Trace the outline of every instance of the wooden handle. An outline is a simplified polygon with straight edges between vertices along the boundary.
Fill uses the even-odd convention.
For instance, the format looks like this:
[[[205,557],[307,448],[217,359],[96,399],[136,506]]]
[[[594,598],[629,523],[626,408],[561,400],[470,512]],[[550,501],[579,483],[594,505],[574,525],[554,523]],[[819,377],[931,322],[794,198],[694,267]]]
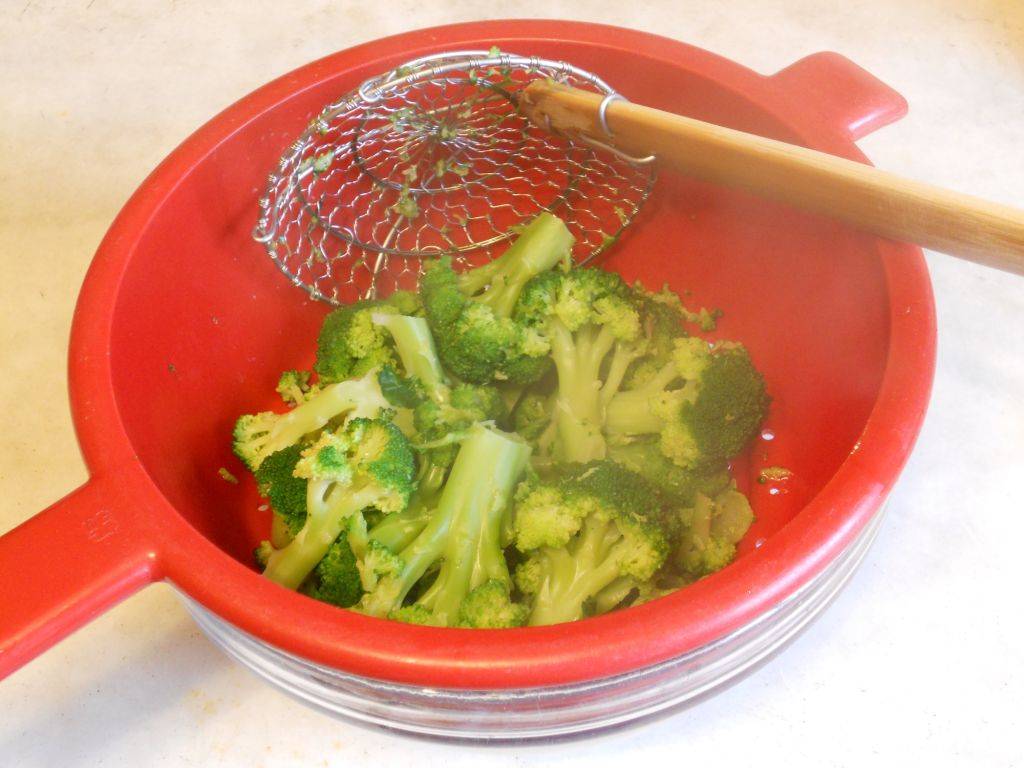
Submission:
[[[614,137],[613,146],[633,156],[657,155],[659,163],[704,180],[737,187],[814,212],[834,217],[861,229],[896,240],[906,241],[989,266],[1024,275],[1024,211],[924,184],[836,156],[622,101],[614,101],[606,108],[606,122]],[[538,125],[571,135],[582,134],[598,140],[607,141],[598,116],[602,95],[537,79],[524,90],[519,109]]]

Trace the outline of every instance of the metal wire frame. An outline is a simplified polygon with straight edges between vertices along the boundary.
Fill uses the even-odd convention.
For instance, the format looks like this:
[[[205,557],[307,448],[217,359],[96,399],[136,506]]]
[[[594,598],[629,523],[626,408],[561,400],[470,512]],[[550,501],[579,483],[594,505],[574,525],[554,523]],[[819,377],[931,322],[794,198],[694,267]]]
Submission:
[[[425,259],[447,254],[459,265],[479,263],[516,234],[515,229],[545,209],[563,218],[576,237],[574,256],[581,264],[600,256],[631,222],[650,193],[656,175],[640,160],[548,133],[529,122],[515,107],[516,93],[536,78],[548,78],[617,98],[616,92],[597,76],[562,62],[495,52],[459,51],[419,58],[363,83],[360,87],[324,108],[283,156],[259,204],[261,213],[253,234],[285,275],[313,298],[337,304],[413,286]]]

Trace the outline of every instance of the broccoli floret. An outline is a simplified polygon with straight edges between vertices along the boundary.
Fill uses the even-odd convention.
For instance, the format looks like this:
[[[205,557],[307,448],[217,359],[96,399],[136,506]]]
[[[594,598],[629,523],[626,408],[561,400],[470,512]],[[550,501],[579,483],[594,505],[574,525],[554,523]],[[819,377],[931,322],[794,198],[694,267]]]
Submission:
[[[579,268],[564,272],[548,272],[533,279],[524,289],[516,308],[515,317],[549,341],[557,375],[557,393],[553,407],[555,427],[553,454],[555,459],[565,462],[582,462],[606,457],[606,443],[603,431],[603,407],[619,385],[630,363],[635,359],[644,343],[635,293],[617,274],[594,268]]]
[[[720,465],[741,451],[755,434],[766,413],[769,401],[763,378],[753,365],[745,348],[735,343],[723,343],[710,348],[699,338],[678,339],[672,360],[656,375],[636,389],[620,392],[608,402],[605,427],[609,436],[624,437],[653,434],[660,435],[661,451],[677,465],[684,468],[703,469]]]
[[[424,606],[417,604],[413,604],[395,609],[388,614],[389,619],[406,623],[430,626],[436,626],[436,620],[432,612]]]
[[[530,446],[515,435],[477,424],[472,427],[460,447],[447,480],[426,525],[415,539],[396,554],[402,566],[399,573],[381,578],[375,588],[361,599],[359,610],[375,616],[406,616],[408,612],[396,614],[414,586],[431,568],[440,565],[437,576],[414,602],[421,608],[415,615],[424,618],[423,610],[430,611],[430,623],[451,627],[459,621],[464,601],[478,587],[493,580],[508,587],[511,583],[501,542],[501,533],[513,491],[528,462]]]
[[[695,325],[705,332],[711,331],[716,329],[718,319],[722,314],[720,310],[709,310],[703,307],[696,311],[689,310],[683,303],[679,295],[664,285],[661,291],[655,293],[646,291],[642,287],[638,287],[643,293],[652,306],[652,310],[657,311],[653,305],[660,305],[670,311],[665,317],[677,317],[684,321]]]
[[[286,404],[297,405],[307,400],[311,393],[315,394],[318,388],[311,388],[309,381],[310,375],[309,371],[287,370],[281,374],[276,389]]]
[[[645,439],[622,444],[610,444],[608,457],[642,476],[658,489],[668,504],[677,508],[692,506],[697,492],[713,496],[726,488],[731,483],[728,468],[724,463],[716,466],[712,465],[700,470],[682,468],[676,465],[661,452],[657,440]]]
[[[352,517],[360,517],[363,509],[373,507],[387,513],[400,511],[406,507],[414,485],[415,463],[413,452],[408,440],[393,423],[384,419],[369,419],[360,417],[349,420],[338,432],[324,432],[316,443],[305,449],[294,473],[308,480],[306,522],[290,543],[270,556],[265,573],[268,578],[292,589],[296,589],[324,557],[331,546],[350,525]]]
[[[417,292],[405,290],[399,290],[394,292],[384,300],[386,304],[394,308],[399,314],[406,315],[421,315],[423,309],[421,300]]]
[[[493,579],[485,582],[471,591],[461,603],[457,621],[459,627],[486,629],[516,627],[525,624],[529,612],[527,606],[511,601],[509,585],[506,581]]]
[[[303,592],[318,600],[342,607],[350,607],[358,602],[363,593],[358,562],[344,533],[337,538],[317,565],[309,579],[303,585]]]
[[[502,256],[486,264],[466,271],[460,275],[453,271],[450,258],[443,258],[428,266],[419,283],[426,316],[437,340],[441,359],[447,368],[464,381],[480,384],[501,380],[530,383],[539,379],[548,369],[548,346],[544,339],[512,318],[512,313],[524,285],[533,277],[569,260],[573,238],[562,221],[549,213],[542,213],[531,222]]]
[[[459,443],[473,424],[479,422],[503,422],[507,417],[504,396],[494,387],[460,383],[453,387],[449,386],[437,355],[432,335],[424,318],[386,314],[372,318],[391,333],[404,369],[411,378],[422,386],[422,395],[415,404],[412,419],[416,445],[420,453],[416,498],[407,510],[391,515],[371,532],[370,536],[393,548],[404,546],[421,531],[428,517],[424,510],[434,502],[457,452]]]
[[[554,398],[538,392],[530,392],[522,396],[516,406],[513,416],[513,428],[525,439],[532,442],[538,442],[551,425],[554,406]]]
[[[378,372],[374,369],[359,379],[338,382],[322,389],[318,394],[286,413],[263,412],[241,416],[237,421],[233,433],[233,450],[251,471],[256,471],[267,457],[274,453],[294,445],[308,435],[322,429],[338,416],[355,417],[373,417],[391,405],[382,393],[378,379]]]
[[[649,580],[665,561],[669,547],[660,519],[660,502],[657,492],[640,476],[611,461],[598,461],[568,466],[558,480],[532,487],[517,500],[514,515],[515,544],[518,549],[528,553],[528,557],[516,570],[516,583],[520,591],[532,598],[529,625],[553,624],[582,618],[588,602],[620,577],[628,576],[640,581]]]
[[[675,340],[687,336],[684,328],[685,312],[678,297],[666,287],[659,293],[648,292],[637,283],[634,288],[641,326],[641,336],[644,343],[634,345],[629,349],[634,355],[619,360],[618,370],[625,369],[621,375],[621,382],[618,388],[627,389],[635,388],[646,381],[671,360]],[[611,392],[605,399],[605,404],[615,393]]]
[[[448,391],[444,401],[428,400],[421,403],[414,411],[414,424],[417,435],[417,445],[421,447],[421,458],[418,482],[419,491],[425,497],[429,497],[439,490],[456,455],[459,443],[473,424],[487,421],[501,423],[507,418],[504,400],[495,387],[460,384]]]
[[[420,317],[386,314],[374,316],[373,320],[388,330],[392,336],[406,373],[422,386],[423,395],[415,404],[412,420],[417,445],[430,446],[423,448],[417,482],[420,496],[428,498],[439,489],[455,456],[457,443],[472,424],[479,421],[503,421],[507,416],[503,396],[495,387],[458,384],[454,388],[449,386],[437,355],[432,335],[426,321]]]
[[[420,377],[425,385],[430,385],[430,375],[441,376],[439,362],[432,370],[428,367],[437,360],[427,325],[423,319],[413,316],[423,311],[418,295],[400,290],[384,300],[363,300],[335,309],[325,317],[317,341],[317,356],[314,368],[323,384],[361,376],[372,368],[396,367],[400,358],[407,375]],[[422,360],[417,359],[420,347],[424,348]],[[392,316],[403,319],[392,321],[386,319]]]
[[[279,517],[293,537],[303,527],[306,516],[307,479],[294,476],[295,468],[301,457],[303,446],[296,444],[270,454],[255,471],[255,477],[260,494],[267,498],[274,514]]]
[[[691,579],[699,578],[719,570],[729,564],[735,557],[736,545],[743,537],[753,521],[753,512],[745,496],[732,487],[712,498],[699,493],[693,506],[682,513],[684,532],[673,556],[674,564],[681,573]]]
[[[395,364],[396,356],[390,336],[381,326],[373,322],[374,315],[398,313],[394,307],[382,301],[363,300],[335,309],[325,317],[317,341],[316,361],[314,368],[322,383],[329,383],[362,376],[372,369]]]
[[[357,566],[363,590],[370,591],[375,590],[382,579],[395,576],[400,573],[403,565],[400,559],[386,546],[375,540],[368,540],[364,543],[360,542],[352,548],[358,551],[359,560]],[[354,538],[350,530],[349,539],[351,543]],[[359,518],[352,518],[355,523]]]

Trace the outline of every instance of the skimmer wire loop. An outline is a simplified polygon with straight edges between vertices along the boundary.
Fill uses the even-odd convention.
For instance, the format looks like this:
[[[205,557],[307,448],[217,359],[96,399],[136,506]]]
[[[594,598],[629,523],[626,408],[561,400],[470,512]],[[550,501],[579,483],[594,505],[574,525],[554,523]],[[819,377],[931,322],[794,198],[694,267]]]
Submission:
[[[648,159],[639,159],[541,130],[516,110],[517,93],[534,79],[545,78],[620,98],[601,78],[563,62],[484,51],[463,51],[423,57],[370,80],[324,109],[287,151],[269,178],[254,236],[288,278],[316,299],[336,304],[414,286],[425,259],[448,254],[457,265],[478,264],[499,253],[520,226],[545,209],[564,219],[577,239],[573,257],[582,264],[600,255],[633,219],[649,195],[655,178]]]

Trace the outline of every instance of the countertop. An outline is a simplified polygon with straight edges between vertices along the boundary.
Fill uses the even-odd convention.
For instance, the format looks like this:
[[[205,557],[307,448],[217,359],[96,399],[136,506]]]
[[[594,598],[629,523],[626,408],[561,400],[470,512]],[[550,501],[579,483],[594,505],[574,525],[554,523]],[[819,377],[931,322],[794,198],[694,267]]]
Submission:
[[[1020,481],[1024,422],[1024,280],[928,253],[939,310],[939,355],[933,402],[917,448],[894,494],[879,539],[851,583],[827,612],[778,657],[720,695],[657,722],[582,741],[534,746],[470,747],[419,741],[332,720],[271,689],[219,653],[195,628],[169,586],[143,590],[0,684],[0,764],[14,768],[394,765],[595,766],[632,764],[865,766],[899,764],[1003,766],[1024,764],[1024,620],[1022,614],[1024,495]],[[911,104],[909,117],[860,142],[876,164],[897,172],[1014,205],[1024,206],[1024,5],[1018,0],[856,0],[842,4],[805,0],[734,0],[727,3],[542,1],[234,2],[96,0],[0,0],[0,339],[2,423],[0,450],[0,531],[12,527],[86,480],[68,413],[65,367],[67,336],[76,294],[94,249],[120,206],[153,165],[208,117],[267,80],[328,52],[410,28],[488,16],[572,17],[630,26],[678,38],[770,73],[818,49],[840,51],[903,93]]]

